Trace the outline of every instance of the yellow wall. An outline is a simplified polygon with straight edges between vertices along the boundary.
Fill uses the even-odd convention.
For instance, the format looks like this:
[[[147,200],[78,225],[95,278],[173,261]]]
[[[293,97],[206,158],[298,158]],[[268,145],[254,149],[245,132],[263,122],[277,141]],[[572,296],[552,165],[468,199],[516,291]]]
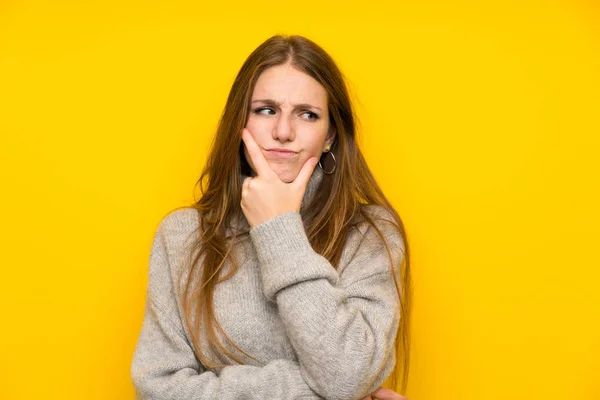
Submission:
[[[0,1],[0,180],[1,184],[0,399],[134,399],[128,370],[142,319],[148,257],[153,231],[160,218],[171,209],[191,202],[206,150],[234,76],[249,52],[267,37],[278,32],[305,34],[329,50],[348,76],[359,103],[365,152],[377,177],[405,220],[413,249],[415,292],[412,371],[407,395],[413,400],[600,398],[600,268],[597,243],[600,238],[600,138],[600,6],[593,1],[547,2],[407,2],[392,6],[390,2],[370,1],[360,6],[314,2],[249,2],[236,7],[220,2],[205,6],[199,1],[152,2],[140,1],[72,2],[67,1]]]

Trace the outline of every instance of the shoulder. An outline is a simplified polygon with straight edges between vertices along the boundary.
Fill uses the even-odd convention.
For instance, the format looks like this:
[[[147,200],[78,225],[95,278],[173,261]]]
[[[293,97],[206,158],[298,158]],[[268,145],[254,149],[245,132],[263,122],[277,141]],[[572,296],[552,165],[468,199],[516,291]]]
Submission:
[[[183,207],[171,211],[162,218],[159,223],[155,233],[155,241],[160,240],[169,254],[170,255],[176,255],[176,253],[183,253],[188,247],[193,244],[194,240],[198,234],[199,222],[199,213],[195,208],[189,207]]]
[[[196,240],[199,225],[198,212],[195,208],[187,207],[185,208],[179,208],[171,211],[160,220],[154,234],[154,238],[152,248],[152,253],[158,255],[157,259],[161,259],[173,271],[179,267],[191,250]]]
[[[380,205],[368,204],[362,204],[361,207],[362,212],[366,214],[370,217],[380,220],[387,220],[394,223],[394,217],[390,211],[385,207]]]
[[[166,234],[174,235],[188,233],[197,229],[199,225],[198,212],[195,208],[189,207],[179,208],[171,211],[161,219],[158,225],[157,231]]]
[[[403,226],[394,210],[388,210],[385,206],[368,204],[369,205],[362,205],[360,210],[355,217],[352,223],[352,228],[349,233],[347,244],[351,248],[355,248],[360,253],[378,252],[390,246],[401,251],[405,249]]]
[[[361,209],[356,215],[346,241],[344,251],[340,263],[339,271],[344,281],[353,282],[375,274],[390,273],[390,261],[394,271],[398,273],[400,263],[404,256],[405,246],[401,222],[395,211],[379,205],[361,205]]]
[[[353,226],[364,236],[372,235],[376,234],[378,229],[385,237],[395,238],[401,235],[401,221],[397,220],[398,217],[385,207],[380,205],[364,204],[366,205],[361,205],[361,211],[357,213]]]
[[[361,205],[362,212],[357,216],[356,229],[360,238],[360,247],[363,252],[375,252],[384,249],[388,249],[395,253],[404,253],[406,247],[402,222],[396,212],[380,205],[369,205]]]
[[[155,230],[149,259],[147,297],[165,313],[170,316],[178,316],[178,295],[180,288],[178,284],[181,274],[185,272],[190,248],[194,242],[193,235],[198,225],[197,218],[198,212],[192,208],[180,208],[169,212],[161,218]]]

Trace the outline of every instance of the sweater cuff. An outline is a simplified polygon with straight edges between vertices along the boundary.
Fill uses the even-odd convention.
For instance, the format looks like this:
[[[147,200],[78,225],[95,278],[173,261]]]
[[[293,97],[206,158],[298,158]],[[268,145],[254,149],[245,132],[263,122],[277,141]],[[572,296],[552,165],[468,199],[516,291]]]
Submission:
[[[317,279],[328,279],[332,285],[337,285],[339,277],[337,272],[326,259],[314,251],[306,235],[303,223],[300,214],[296,212],[287,212],[262,223],[250,230],[250,236],[255,247],[260,265],[265,296],[271,301],[275,300],[277,292],[289,286],[305,281]]]

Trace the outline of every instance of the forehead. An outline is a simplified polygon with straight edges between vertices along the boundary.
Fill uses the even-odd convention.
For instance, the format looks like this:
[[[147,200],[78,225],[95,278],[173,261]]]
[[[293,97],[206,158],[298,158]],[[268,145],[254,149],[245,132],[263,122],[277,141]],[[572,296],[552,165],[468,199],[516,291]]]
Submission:
[[[252,100],[261,99],[270,99],[278,102],[307,103],[323,106],[327,104],[327,94],[325,88],[312,77],[288,64],[271,67],[262,72],[257,81],[252,96]]]

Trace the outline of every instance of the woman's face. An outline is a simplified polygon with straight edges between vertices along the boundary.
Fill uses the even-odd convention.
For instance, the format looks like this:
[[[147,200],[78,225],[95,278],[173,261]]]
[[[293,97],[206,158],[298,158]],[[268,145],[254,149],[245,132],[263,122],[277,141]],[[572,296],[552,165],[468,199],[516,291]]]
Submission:
[[[327,145],[331,145],[335,137],[335,132],[330,128],[327,104],[327,92],[315,79],[289,65],[285,64],[268,68],[262,72],[257,81],[252,95],[248,120],[246,126],[261,149],[266,160],[282,181],[290,183],[295,179],[306,161],[313,156],[319,158]],[[254,171],[256,170],[245,146],[244,151],[246,159]]]

